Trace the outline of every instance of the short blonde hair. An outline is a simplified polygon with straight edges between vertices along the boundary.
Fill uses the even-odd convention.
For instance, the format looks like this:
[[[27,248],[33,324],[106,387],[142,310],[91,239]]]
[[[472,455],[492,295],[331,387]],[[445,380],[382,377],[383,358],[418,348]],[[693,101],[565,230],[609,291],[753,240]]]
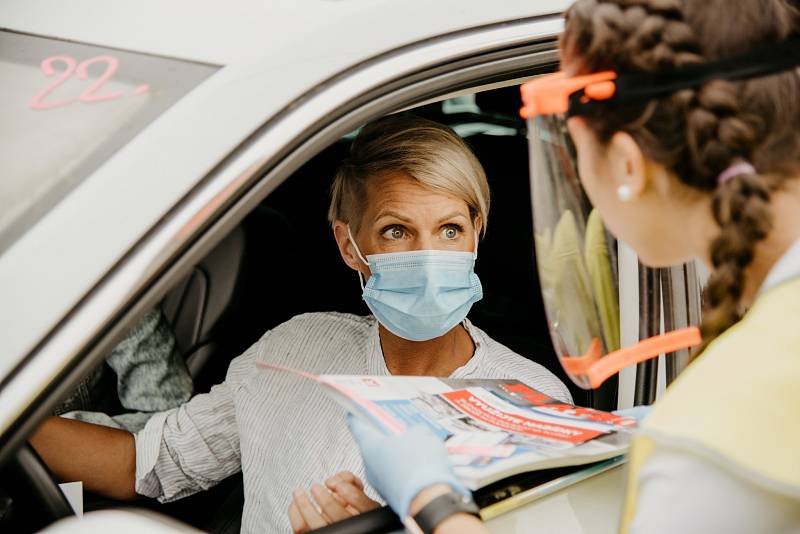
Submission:
[[[490,201],[490,192],[485,173],[479,161],[464,141],[450,127],[425,119],[412,116],[390,116],[368,124],[361,130],[352,144],[348,155],[337,170],[331,192],[331,201],[328,216],[330,222],[341,220],[352,224],[354,232],[359,228],[366,203],[367,183],[370,179],[391,171],[403,171],[426,187],[453,195],[463,200],[468,205],[472,221],[480,215],[482,222],[482,234],[486,231]]]

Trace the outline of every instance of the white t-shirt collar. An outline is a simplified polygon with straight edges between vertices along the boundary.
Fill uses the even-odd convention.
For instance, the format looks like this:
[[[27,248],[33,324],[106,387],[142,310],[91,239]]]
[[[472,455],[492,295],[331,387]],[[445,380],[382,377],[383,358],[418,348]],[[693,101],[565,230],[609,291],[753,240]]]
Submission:
[[[386,365],[380,345],[379,328],[378,330],[379,322],[373,317],[373,325],[371,335],[371,346],[367,352],[367,374],[377,376],[387,376],[391,374]],[[454,371],[449,378],[458,378],[469,375],[480,362],[481,358],[485,357],[486,349],[484,340],[480,331],[475,328],[467,318],[462,323],[472,339],[475,346],[475,350],[471,358],[465,364]]]
[[[797,240],[782,256],[773,266],[759,289],[760,294],[778,285],[800,276],[800,240]]]

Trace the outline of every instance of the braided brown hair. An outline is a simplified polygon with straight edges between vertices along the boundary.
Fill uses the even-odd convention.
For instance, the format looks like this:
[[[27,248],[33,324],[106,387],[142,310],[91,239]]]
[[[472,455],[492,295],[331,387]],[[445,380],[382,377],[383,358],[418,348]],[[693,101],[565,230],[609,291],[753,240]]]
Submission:
[[[711,245],[710,255],[714,269],[706,291],[702,349],[741,318],[741,300],[745,284],[745,269],[751,264],[757,243],[765,238],[771,229],[770,195],[789,177],[800,172],[800,74],[795,70],[740,82],[717,80],[639,105],[607,106],[586,115],[587,123],[601,142],[606,142],[620,130],[632,135],[648,158],[672,170],[683,183],[712,195],[713,216],[721,230]],[[739,55],[758,45],[781,41],[797,30],[800,15],[788,0],[578,0],[567,13],[566,30],[561,44],[563,61],[578,66],[578,74],[608,70],[620,72],[663,72],[700,62]],[[736,176],[724,184],[717,184],[717,175],[739,160],[751,162],[758,172]]]

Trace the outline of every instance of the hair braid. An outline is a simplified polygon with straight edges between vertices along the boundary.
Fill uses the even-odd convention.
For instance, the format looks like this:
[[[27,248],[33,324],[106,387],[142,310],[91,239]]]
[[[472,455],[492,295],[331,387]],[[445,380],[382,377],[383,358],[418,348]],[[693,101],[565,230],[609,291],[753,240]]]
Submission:
[[[770,161],[770,130],[784,131],[784,139],[773,141],[772,146],[792,147],[795,159],[800,150],[797,134],[787,134],[797,127],[779,124],[800,118],[800,109],[796,106],[784,117],[762,112],[774,105],[770,91],[764,90],[754,98],[746,90],[781,78],[799,91],[800,81],[795,73],[772,76],[772,81],[757,80],[745,82],[710,81],[695,89],[682,90],[668,97],[640,105],[610,106],[601,114],[587,115],[587,121],[602,141],[607,141],[616,131],[625,131],[635,139],[648,157],[672,169],[681,181],[695,188],[712,193],[712,211],[721,232],[709,247],[714,271],[709,280],[702,328],[704,341],[699,353],[716,337],[740,319],[746,269],[752,262],[757,243],[766,237],[771,228],[770,193],[780,182],[757,173],[737,176],[725,184],[717,184],[718,175],[737,160],[750,161],[760,168],[775,164]],[[716,0],[718,10],[699,0],[578,0],[569,11],[562,46],[564,61],[576,64],[583,73],[609,69],[630,72],[654,72],[680,68],[686,65],[737,53],[758,42],[783,39],[797,20],[797,11],[784,0],[760,2],[743,2],[735,7],[724,0]],[[750,9],[753,20],[763,20],[763,27],[749,28],[749,37],[718,35],[708,30],[708,13]],[[755,13],[755,9],[766,9],[767,14]]]
[[[735,176],[729,183],[721,185],[715,192],[712,201],[714,217],[721,229],[720,234],[711,244],[711,259],[715,270],[709,280],[706,290],[707,309],[702,322],[703,343],[696,352],[697,355],[715,338],[739,320],[742,312],[740,303],[745,281],[744,272],[753,259],[756,242],[765,238],[772,226],[772,217],[769,208],[769,191],[763,179],[755,174]]]

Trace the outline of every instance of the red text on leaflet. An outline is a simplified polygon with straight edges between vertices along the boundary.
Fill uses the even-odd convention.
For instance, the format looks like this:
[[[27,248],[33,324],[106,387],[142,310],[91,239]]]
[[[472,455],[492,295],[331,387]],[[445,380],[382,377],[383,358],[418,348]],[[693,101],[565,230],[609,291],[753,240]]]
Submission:
[[[592,421],[613,424],[623,426],[632,426],[636,423],[629,418],[618,416],[614,414],[588,408],[578,407],[560,402],[523,384],[505,384],[503,387],[511,393],[519,395],[523,399],[534,405],[562,413],[571,417],[579,418],[588,421]]]
[[[522,434],[578,444],[582,443],[603,434],[601,431],[539,421],[503,411],[490,405],[466,390],[459,390],[441,394],[442,396],[456,408],[477,420],[487,423],[502,430]]]

